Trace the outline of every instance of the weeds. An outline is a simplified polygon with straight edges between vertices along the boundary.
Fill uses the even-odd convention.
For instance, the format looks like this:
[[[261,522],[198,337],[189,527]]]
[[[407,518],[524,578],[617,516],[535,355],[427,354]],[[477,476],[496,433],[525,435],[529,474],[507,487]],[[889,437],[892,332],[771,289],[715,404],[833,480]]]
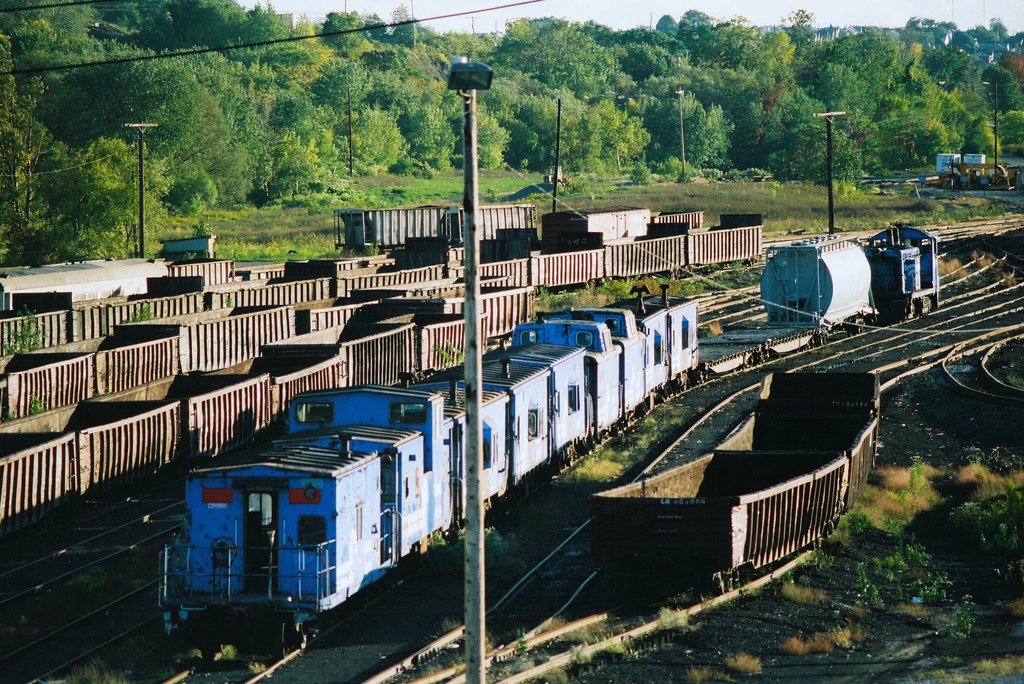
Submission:
[[[782,596],[795,603],[806,605],[817,605],[828,598],[827,592],[819,589],[795,584],[791,582],[782,584],[781,591]]]
[[[924,620],[931,616],[931,609],[921,603],[898,603],[893,608],[897,611],[920,620]]]
[[[28,415],[34,415],[47,411],[47,406],[43,399],[34,394],[29,396]]]
[[[662,629],[682,629],[688,626],[689,615],[686,612],[673,610],[663,606],[659,611],[658,618],[659,624]]]
[[[136,323],[151,320],[154,318],[151,307],[149,303],[144,303],[141,307],[134,312],[129,320],[130,323]]]
[[[75,668],[67,678],[67,684],[129,684],[129,678],[122,673],[114,671],[99,661],[94,660],[84,665]]]
[[[37,317],[24,307],[19,314],[20,322],[15,325],[14,331],[3,345],[3,354],[11,354],[26,353],[43,348],[42,330],[39,325]]]
[[[956,509],[950,517],[950,523],[953,533],[964,542],[989,553],[1014,554],[1024,549],[1024,541],[1021,534],[1024,529],[1024,491],[1018,489],[984,501],[966,503]]]
[[[916,459],[914,464],[908,468],[887,467],[878,469],[876,474],[880,481],[878,485],[867,485],[857,506],[857,510],[876,528],[893,533],[898,533],[920,513],[931,509],[942,501],[941,497],[932,485],[931,480],[940,473],[937,469]]]
[[[971,635],[975,623],[980,614],[973,601],[973,597],[969,594],[965,594],[956,609],[957,635],[967,637]]]
[[[985,659],[973,664],[972,669],[978,674],[988,677],[1004,677],[1019,674],[1024,670],[1024,655],[1010,655],[1003,658],[997,659]]]
[[[757,674],[761,672],[762,668],[760,659],[744,652],[740,652],[726,658],[726,664],[728,668],[741,674]]]
[[[1024,599],[1016,599],[1002,606],[1003,612],[1009,617],[1016,620],[1024,620]]]
[[[712,681],[733,681],[731,677],[723,671],[714,668],[706,667],[691,667],[686,674],[686,681],[690,684],[701,684]]]

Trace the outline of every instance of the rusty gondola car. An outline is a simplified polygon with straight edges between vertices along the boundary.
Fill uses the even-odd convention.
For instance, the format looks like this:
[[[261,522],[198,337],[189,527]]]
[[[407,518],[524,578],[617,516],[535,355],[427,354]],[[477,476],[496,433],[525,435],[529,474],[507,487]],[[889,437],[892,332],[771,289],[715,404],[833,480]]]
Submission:
[[[635,482],[590,497],[596,563],[623,587],[646,585],[651,578],[671,579],[671,583],[726,590],[743,568],[757,569],[809,546],[829,533],[859,495],[875,458],[880,390],[875,375],[846,373],[774,373],[765,377],[756,411],[711,452],[698,459]]]

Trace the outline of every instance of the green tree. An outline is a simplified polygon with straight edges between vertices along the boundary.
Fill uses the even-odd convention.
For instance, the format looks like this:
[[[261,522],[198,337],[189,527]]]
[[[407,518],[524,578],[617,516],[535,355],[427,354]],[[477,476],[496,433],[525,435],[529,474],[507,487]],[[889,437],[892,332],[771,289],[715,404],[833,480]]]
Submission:
[[[521,71],[552,87],[565,88],[580,94],[592,94],[598,92],[615,69],[615,61],[611,54],[599,46],[595,40],[582,31],[579,25],[560,20],[552,20],[542,24],[523,20],[517,20],[507,25],[505,35],[500,44],[494,51],[493,58],[496,67]]]
[[[1024,145],[1024,111],[1011,111],[1004,114],[1000,121],[1000,146],[1007,145]]]
[[[401,156],[407,153],[408,144],[398,127],[396,119],[391,113],[377,109],[371,109],[361,113],[354,129],[354,150],[356,166],[360,173],[371,175],[384,173],[397,164]]]

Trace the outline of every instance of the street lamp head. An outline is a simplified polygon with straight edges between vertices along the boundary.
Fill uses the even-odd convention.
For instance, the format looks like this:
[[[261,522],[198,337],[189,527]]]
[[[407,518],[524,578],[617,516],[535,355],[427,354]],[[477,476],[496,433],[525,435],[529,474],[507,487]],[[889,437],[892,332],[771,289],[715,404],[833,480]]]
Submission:
[[[486,90],[490,88],[493,76],[493,70],[485,64],[480,62],[471,62],[465,57],[457,57],[452,59],[447,78],[448,89],[461,91]]]

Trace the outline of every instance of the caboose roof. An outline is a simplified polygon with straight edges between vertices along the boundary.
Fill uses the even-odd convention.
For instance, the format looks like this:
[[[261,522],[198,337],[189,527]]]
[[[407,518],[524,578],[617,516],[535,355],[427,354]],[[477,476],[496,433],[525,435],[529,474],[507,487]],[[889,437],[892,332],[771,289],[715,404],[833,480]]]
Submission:
[[[249,451],[220,459],[213,465],[197,469],[194,474],[221,473],[255,466],[277,469],[321,474],[327,476],[335,476],[377,457],[376,453],[342,451],[295,442],[295,443],[276,443],[265,450]]]

